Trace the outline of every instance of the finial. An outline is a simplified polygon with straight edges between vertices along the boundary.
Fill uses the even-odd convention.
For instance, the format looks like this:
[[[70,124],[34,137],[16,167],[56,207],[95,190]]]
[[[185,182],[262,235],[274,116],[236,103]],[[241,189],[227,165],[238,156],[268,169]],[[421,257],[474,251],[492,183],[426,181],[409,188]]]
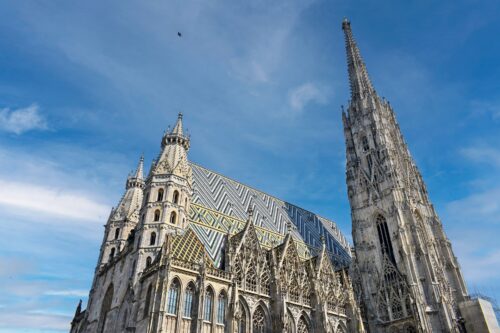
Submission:
[[[287,233],[291,233],[293,226],[292,227],[292,222],[290,221],[288,221],[286,225],[287,231]]]
[[[183,117],[183,116],[182,112],[179,112],[178,115],[178,119],[182,119]]]
[[[254,212],[253,208],[250,206],[247,211],[248,217],[249,218],[251,218],[253,216],[253,212]]]

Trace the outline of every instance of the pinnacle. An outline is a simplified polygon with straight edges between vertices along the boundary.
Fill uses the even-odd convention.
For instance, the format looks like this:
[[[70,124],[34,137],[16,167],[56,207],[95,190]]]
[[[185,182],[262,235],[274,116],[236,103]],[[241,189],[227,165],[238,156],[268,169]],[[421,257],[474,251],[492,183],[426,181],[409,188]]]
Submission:
[[[144,160],[144,156],[145,155],[141,154],[136,171],[134,175],[134,178],[141,179],[143,179]]]
[[[182,135],[183,135],[183,126],[182,122],[183,114],[179,112],[177,122],[173,129],[171,133],[173,134]]]

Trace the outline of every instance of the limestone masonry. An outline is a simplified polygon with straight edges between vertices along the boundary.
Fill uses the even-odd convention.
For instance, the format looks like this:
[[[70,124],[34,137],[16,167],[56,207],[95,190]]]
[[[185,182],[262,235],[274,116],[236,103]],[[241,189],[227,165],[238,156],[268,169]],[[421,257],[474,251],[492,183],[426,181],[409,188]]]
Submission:
[[[78,304],[70,332],[260,333],[415,332],[500,332],[490,305],[485,300],[470,300],[459,265],[442,225],[429,199],[422,177],[411,156],[389,103],[376,94],[353,36],[349,20],[344,20],[342,26],[345,36],[351,100],[346,111],[342,113],[346,146],[346,179],[352,218],[352,230],[354,245],[352,249],[334,222],[188,161],[190,138],[184,134],[181,114],[172,130],[167,131],[161,142],[161,151],[144,179],[144,162],[142,157],[135,172],[127,177],[125,193],[108,218],[86,310]]]

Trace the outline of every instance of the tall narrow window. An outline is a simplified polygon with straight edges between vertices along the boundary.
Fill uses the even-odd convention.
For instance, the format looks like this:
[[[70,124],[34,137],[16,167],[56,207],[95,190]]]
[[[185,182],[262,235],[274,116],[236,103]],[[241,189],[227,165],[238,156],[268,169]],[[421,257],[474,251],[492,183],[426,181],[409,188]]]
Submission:
[[[177,215],[176,212],[172,212],[170,216],[170,223],[172,224],[176,224]]]
[[[150,302],[152,291],[152,285],[149,285],[148,289],[147,290],[145,302],[144,308],[144,312],[143,316],[144,318],[148,316],[149,314]]]
[[[303,316],[300,317],[297,328],[297,333],[309,333],[309,328]]]
[[[113,259],[113,258],[115,254],[115,248],[111,248],[109,256],[109,260]]]
[[[224,292],[223,292],[219,295],[218,300],[218,304],[217,319],[217,323],[222,324],[226,323],[225,322],[225,318],[227,303],[227,298]]]
[[[204,310],[204,314],[203,319],[210,322],[212,321],[213,301],[214,295],[213,297],[213,292],[211,288],[209,288],[206,290],[205,297]]]
[[[157,201],[162,201],[163,199],[164,194],[164,190],[160,188],[158,191],[157,197]]]
[[[366,136],[363,136],[362,139],[362,143],[363,149],[364,151],[368,151],[369,149],[369,145],[368,140]]]
[[[177,313],[178,306],[179,292],[179,283],[177,279],[175,279],[170,286],[168,293],[167,300],[168,304],[167,309],[167,313],[176,315]]]
[[[379,215],[376,220],[377,230],[380,243],[381,247],[382,253],[387,255],[390,260],[395,264],[395,259],[389,231],[386,220],[383,216]]]
[[[240,311],[240,317],[238,323],[238,333],[246,333],[246,312],[241,302],[239,303]]]
[[[173,200],[172,200],[174,204],[177,204],[179,200],[179,193],[176,189],[173,193]]]
[[[160,210],[155,210],[154,215],[154,221],[159,221],[160,219]]]
[[[185,294],[184,311],[184,317],[189,318],[193,317],[192,316],[192,310],[194,291],[195,291],[194,287],[191,283],[187,286]]]
[[[152,259],[149,255],[146,259],[146,267],[147,267],[151,266],[152,262]]]
[[[115,231],[114,239],[116,239],[114,240],[118,239],[120,231],[120,228],[116,228]]]
[[[156,241],[156,233],[154,232],[152,232],[150,236],[150,245],[155,245]]]
[[[253,333],[264,333],[267,325],[266,326],[266,321],[265,314],[261,306],[259,306],[255,311],[253,315],[252,324],[253,322]]]

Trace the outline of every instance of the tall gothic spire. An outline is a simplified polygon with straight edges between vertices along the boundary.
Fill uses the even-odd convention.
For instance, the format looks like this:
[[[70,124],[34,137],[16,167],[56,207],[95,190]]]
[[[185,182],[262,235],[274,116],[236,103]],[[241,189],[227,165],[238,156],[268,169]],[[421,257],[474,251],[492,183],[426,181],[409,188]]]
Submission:
[[[347,57],[348,70],[351,92],[351,97],[353,101],[372,95],[375,95],[375,91],[370,80],[366,67],[352,33],[350,22],[346,17],[341,25],[344,32]]]
[[[403,324],[413,331],[426,332],[459,332],[456,305],[466,297],[467,291],[459,266],[437,215],[428,197],[425,185],[405,142],[394,112],[388,102],[379,99],[368,76],[367,70],[352,34],[350,23],[346,18],[342,25],[345,37],[348,69],[351,92],[351,100],[346,113],[342,113],[346,146],[346,180],[351,211],[355,257],[355,264],[366,272],[377,272],[376,276],[369,274],[360,274],[364,306],[370,314],[367,320],[371,332],[389,331]],[[396,294],[392,290],[400,290]]]

